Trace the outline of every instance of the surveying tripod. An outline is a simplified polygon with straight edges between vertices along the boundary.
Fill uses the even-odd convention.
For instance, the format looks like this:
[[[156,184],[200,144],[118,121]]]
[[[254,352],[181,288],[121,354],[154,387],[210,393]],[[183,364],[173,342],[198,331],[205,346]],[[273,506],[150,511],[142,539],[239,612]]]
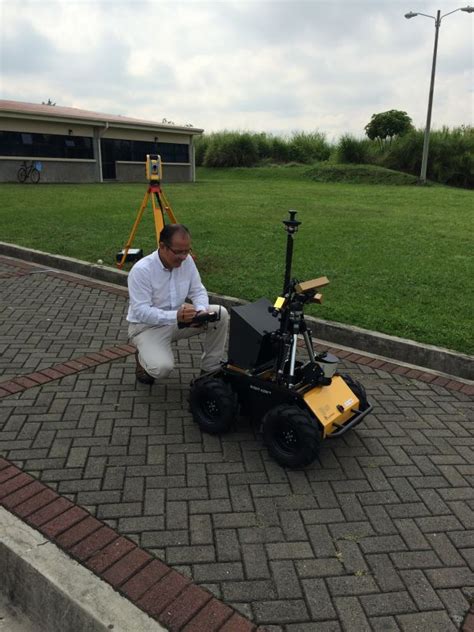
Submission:
[[[123,250],[117,254],[117,268],[122,269],[126,261],[135,261],[143,256],[140,250],[129,254],[140,222],[151,198],[156,234],[157,244],[159,247],[159,240],[161,231],[165,224],[165,213],[171,223],[177,223],[176,218],[168,201],[161,187],[161,179],[162,177],[160,156],[154,155],[147,155],[146,170],[146,175],[149,183],[147,190],[137,213],[137,215],[127,242]]]

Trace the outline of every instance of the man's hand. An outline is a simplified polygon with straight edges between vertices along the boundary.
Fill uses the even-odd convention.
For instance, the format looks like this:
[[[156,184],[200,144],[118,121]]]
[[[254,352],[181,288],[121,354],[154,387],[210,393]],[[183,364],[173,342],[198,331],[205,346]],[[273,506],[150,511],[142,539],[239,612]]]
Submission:
[[[185,303],[178,309],[177,314],[177,321],[184,323],[190,323],[193,319],[196,314],[196,310],[192,305]]]

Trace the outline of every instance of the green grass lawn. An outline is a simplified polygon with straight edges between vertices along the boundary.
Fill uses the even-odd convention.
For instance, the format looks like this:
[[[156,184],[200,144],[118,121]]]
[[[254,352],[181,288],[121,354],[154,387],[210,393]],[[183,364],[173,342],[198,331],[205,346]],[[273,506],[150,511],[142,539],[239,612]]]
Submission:
[[[289,209],[296,209],[302,225],[295,239],[293,274],[301,281],[327,274],[331,283],[324,291],[324,304],[308,311],[319,317],[470,353],[474,351],[472,328],[473,284],[473,195],[470,191],[439,186],[431,187],[375,185],[315,182],[304,167],[269,168],[224,170],[198,169],[198,183],[165,185],[164,189],[178,219],[190,227],[204,284],[212,291],[252,300],[264,295],[272,300],[280,293],[283,280],[286,238],[281,221],[287,217]],[[113,266],[116,253],[125,243],[146,188],[144,184],[28,185],[4,184],[0,186],[0,240],[94,262],[99,258]],[[156,245],[152,214],[149,210],[142,222],[134,245],[150,252]]]

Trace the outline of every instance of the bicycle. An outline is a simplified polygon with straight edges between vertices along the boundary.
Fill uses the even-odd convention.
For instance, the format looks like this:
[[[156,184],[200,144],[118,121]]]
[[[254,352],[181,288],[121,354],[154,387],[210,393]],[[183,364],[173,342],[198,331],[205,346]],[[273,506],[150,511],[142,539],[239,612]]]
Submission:
[[[33,184],[37,184],[40,179],[40,171],[36,167],[36,163],[32,161],[28,166],[27,161],[23,161],[23,162],[17,173],[17,178],[20,183],[24,183],[29,178]]]

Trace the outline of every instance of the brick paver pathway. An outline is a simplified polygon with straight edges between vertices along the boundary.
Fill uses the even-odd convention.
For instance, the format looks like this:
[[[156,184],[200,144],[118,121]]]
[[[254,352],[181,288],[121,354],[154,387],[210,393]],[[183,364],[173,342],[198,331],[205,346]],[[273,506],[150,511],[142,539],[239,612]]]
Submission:
[[[221,437],[203,435],[191,419],[186,402],[189,381],[198,373],[200,342],[195,339],[179,344],[177,369],[168,381],[150,388],[135,382],[132,349],[127,346],[125,323],[126,295],[122,289],[0,257],[0,455],[88,512],[86,535],[101,521],[178,572],[189,590],[189,579],[255,623],[273,631],[300,632],[377,631],[446,632],[460,629],[474,595],[474,419],[471,386],[426,374],[415,380],[407,369],[345,353],[344,368],[365,385],[375,410],[356,430],[339,440],[325,442],[319,461],[304,471],[286,471],[269,459],[257,431],[243,420],[233,432]]]

